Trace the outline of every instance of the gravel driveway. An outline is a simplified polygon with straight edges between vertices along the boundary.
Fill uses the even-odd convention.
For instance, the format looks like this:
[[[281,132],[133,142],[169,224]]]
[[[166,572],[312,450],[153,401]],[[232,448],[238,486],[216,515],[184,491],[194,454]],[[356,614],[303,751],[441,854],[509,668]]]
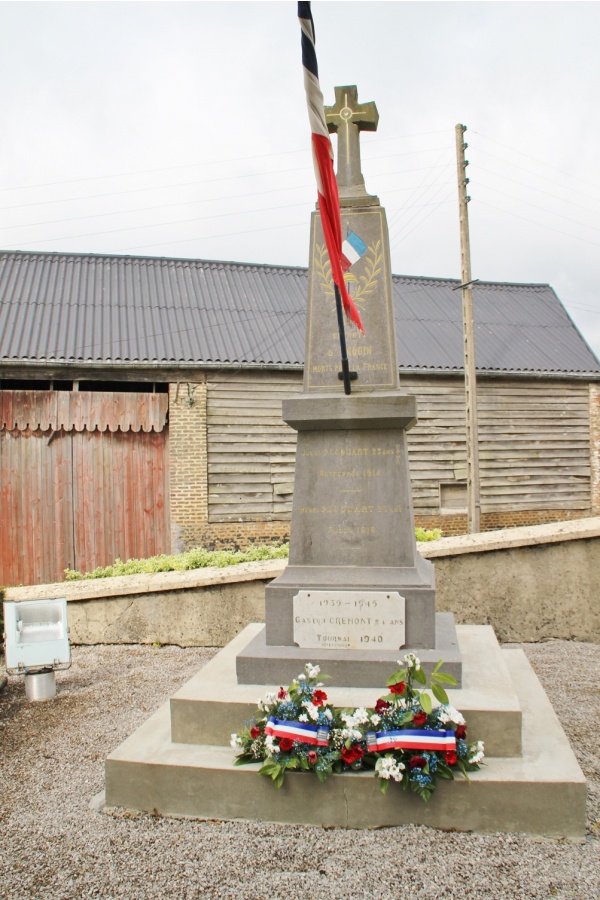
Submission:
[[[244,898],[451,898],[575,898],[589,900],[600,897],[600,645],[557,641],[523,646],[559,716],[589,783],[586,844],[539,841],[519,834],[482,836],[442,832],[410,826],[364,832],[256,823],[199,822],[125,813],[111,816],[92,811],[88,804],[104,785],[104,758],[215,653],[207,648],[128,646],[74,647],[72,669],[57,675],[59,694],[55,701],[30,704],[26,699],[22,678],[11,678],[0,696],[0,899],[23,900],[49,898]]]

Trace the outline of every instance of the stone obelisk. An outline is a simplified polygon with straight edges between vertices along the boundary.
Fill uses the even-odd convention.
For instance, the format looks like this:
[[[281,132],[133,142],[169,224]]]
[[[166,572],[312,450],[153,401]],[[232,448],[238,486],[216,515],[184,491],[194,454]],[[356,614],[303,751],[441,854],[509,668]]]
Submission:
[[[307,659],[319,664],[336,685],[377,686],[385,682],[401,651],[415,650],[426,668],[443,656],[447,668],[460,680],[461,664],[452,615],[435,613],[434,567],[416,551],[406,433],[416,421],[416,400],[400,389],[396,351],[391,269],[386,217],[377,197],[367,194],[361,169],[359,131],[377,129],[378,113],[374,103],[358,104],[356,86],[336,87],[336,105],[325,109],[329,130],[338,136],[338,179],[345,253],[352,263],[345,277],[364,324],[364,335],[349,324],[345,332],[352,377],[350,396],[343,393],[333,281],[318,211],[312,214],[311,227],[308,306],[303,393],[283,403],[283,419],[298,432],[289,563],[284,573],[266,588],[266,627],[237,659],[237,679],[243,683],[282,683],[294,677]]]

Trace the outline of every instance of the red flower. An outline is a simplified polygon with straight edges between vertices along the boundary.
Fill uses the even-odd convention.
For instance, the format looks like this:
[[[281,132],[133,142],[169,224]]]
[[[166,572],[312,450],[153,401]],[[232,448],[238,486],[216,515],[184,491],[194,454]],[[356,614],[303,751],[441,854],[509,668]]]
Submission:
[[[286,689],[282,686],[281,686],[277,695],[277,699],[281,700],[285,700],[286,698],[286,693],[287,695]]]
[[[293,739],[285,737],[280,740],[280,751],[287,752],[291,750],[293,746]]]
[[[466,737],[466,726],[464,725],[459,725],[456,729],[455,735],[457,739],[463,739],[463,741]]]
[[[257,726],[253,726],[250,731],[250,735],[253,740],[257,739],[260,735],[260,728]]]
[[[327,697],[326,693],[318,689],[313,692],[312,701],[313,705],[318,707],[323,705],[327,701]]]
[[[307,760],[309,765],[313,766],[317,763],[318,756],[316,752],[312,750],[308,752],[307,756]]]
[[[401,681],[389,687],[391,693],[401,695],[405,692],[406,687],[405,682]]]
[[[427,720],[427,714],[423,711],[418,711],[413,717],[413,724],[418,727],[419,727],[425,724]]]
[[[388,709],[389,709],[391,705],[389,702],[379,698],[375,705],[375,711],[379,716]]]
[[[457,753],[453,750],[449,750],[445,752],[445,760],[447,764],[451,766],[456,764],[457,760]]]
[[[418,768],[424,768],[426,764],[426,760],[423,756],[415,755],[409,760],[409,765],[411,769]]]
[[[364,756],[364,749],[359,745],[353,745],[349,748],[343,747],[341,753],[342,760],[348,765],[350,765]]]

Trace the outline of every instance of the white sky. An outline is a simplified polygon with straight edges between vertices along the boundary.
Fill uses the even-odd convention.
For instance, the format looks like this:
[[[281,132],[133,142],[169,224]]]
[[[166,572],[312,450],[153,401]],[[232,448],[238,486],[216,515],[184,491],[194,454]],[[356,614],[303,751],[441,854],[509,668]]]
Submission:
[[[2,86],[0,158],[0,249],[132,254],[308,265],[309,218],[316,196],[302,74],[296,2],[0,2],[0,82]],[[357,84],[360,102],[375,100],[380,114],[378,133],[360,136],[367,191],[378,195],[388,214],[394,274],[460,277],[459,238],[454,125],[467,124],[472,272],[480,280],[551,283],[596,355],[600,354],[600,4],[596,2],[317,2],[313,2],[321,85],[327,105],[334,102],[334,85]]]

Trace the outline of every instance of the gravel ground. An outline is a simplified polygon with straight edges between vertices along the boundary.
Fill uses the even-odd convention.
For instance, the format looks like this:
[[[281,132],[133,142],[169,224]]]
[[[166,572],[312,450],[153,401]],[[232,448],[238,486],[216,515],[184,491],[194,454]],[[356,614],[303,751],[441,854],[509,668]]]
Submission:
[[[55,701],[30,704],[26,699],[22,679],[12,677],[0,695],[0,897],[9,900],[53,898],[270,898],[420,898],[577,898],[587,900],[600,897],[600,719],[599,700],[600,645],[557,641],[523,646],[554,706],[589,782],[586,844],[540,841],[519,834],[474,835],[439,832],[423,827],[406,826],[365,832],[253,823],[201,822],[125,813],[111,816],[92,811],[88,803],[104,786],[104,758],[216,652],[205,648],[121,646],[74,647],[72,669],[57,675],[59,694]]]

